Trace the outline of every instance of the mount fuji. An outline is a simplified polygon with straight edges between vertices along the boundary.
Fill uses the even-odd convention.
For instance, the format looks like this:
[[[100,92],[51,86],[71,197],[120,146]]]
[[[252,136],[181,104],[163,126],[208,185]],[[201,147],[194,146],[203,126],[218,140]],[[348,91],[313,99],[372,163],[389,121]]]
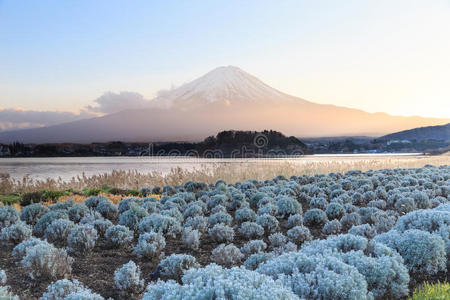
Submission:
[[[379,136],[416,127],[438,125],[449,123],[450,119],[393,116],[383,113],[370,113],[360,110],[324,104],[319,104],[286,94],[269,86],[254,76],[236,67],[229,66],[217,68],[197,79],[167,92],[148,102],[148,108],[126,110],[100,117],[45,127],[4,132],[0,133],[0,142],[10,142],[17,141],[29,143],[60,142],[78,142],[82,143],[110,141],[114,140],[142,142],[173,141],[197,141],[223,130],[233,129],[238,130],[258,130],[270,129],[299,137],[358,135]]]
[[[169,108],[175,106],[181,107],[186,106],[193,106],[203,105],[214,102],[229,105],[239,103],[241,104],[247,102],[257,104],[273,102],[273,104],[288,100],[301,100],[285,94],[269,86],[257,78],[237,67],[231,66],[225,67],[219,67],[199,78],[176,89],[168,92],[156,98],[152,102],[155,106],[160,107]]]

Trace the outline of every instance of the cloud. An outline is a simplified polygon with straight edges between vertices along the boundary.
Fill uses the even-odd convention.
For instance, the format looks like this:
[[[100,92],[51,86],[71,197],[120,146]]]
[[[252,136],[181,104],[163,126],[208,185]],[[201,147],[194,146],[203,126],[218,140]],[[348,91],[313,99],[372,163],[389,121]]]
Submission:
[[[158,91],[157,92],[157,97],[163,97],[167,95],[172,91],[177,88],[173,83],[169,89],[162,89]]]
[[[89,105],[85,107],[89,111],[98,113],[107,114],[115,113],[121,111],[129,109],[136,109],[145,107],[148,105],[149,101],[144,98],[141,94],[127,91],[123,91],[119,93],[107,92],[98,98],[93,101],[98,105],[94,106]]]
[[[48,126],[90,118],[96,117],[97,114],[86,110],[82,110],[78,113],[58,111],[44,111],[26,110],[22,108],[12,108],[4,109],[0,108],[0,131],[1,131]]]
[[[93,101],[96,104],[87,106],[81,109],[79,113],[64,111],[44,111],[28,110],[18,107],[4,109],[0,107],[0,131],[5,131],[30,128],[43,127],[90,118],[113,113],[128,109],[138,109],[149,105],[149,101],[144,98],[141,94],[127,91],[123,91],[119,93],[107,92]]]

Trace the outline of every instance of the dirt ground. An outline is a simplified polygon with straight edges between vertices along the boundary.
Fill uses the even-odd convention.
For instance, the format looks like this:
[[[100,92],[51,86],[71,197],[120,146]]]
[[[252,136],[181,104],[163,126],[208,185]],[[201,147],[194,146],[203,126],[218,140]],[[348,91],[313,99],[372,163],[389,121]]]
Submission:
[[[70,278],[77,279],[92,290],[106,298],[110,297],[114,299],[119,299],[119,293],[114,284],[114,271],[118,268],[132,260],[141,267],[142,275],[146,282],[146,284],[150,283],[150,274],[155,270],[161,259],[157,258],[151,259],[140,259],[133,253],[132,249],[107,249],[101,240],[89,255],[82,257],[74,257],[75,260],[72,266],[72,275]],[[8,278],[8,283],[11,287],[13,292],[18,295],[22,299],[38,299],[45,291],[51,280],[46,280],[38,279],[34,280],[29,277],[28,272],[14,261],[11,257],[13,246],[0,246],[0,269],[4,269]],[[212,250],[220,244],[210,239],[208,235],[204,234],[201,241],[201,245],[198,251],[187,248],[180,239],[166,238],[166,247],[164,251],[165,255],[178,254],[184,253],[194,256],[200,265],[204,266],[212,262],[210,258]],[[239,248],[249,240],[237,233],[233,242]],[[268,243],[267,236],[263,239]],[[137,243],[136,239],[133,244]]]

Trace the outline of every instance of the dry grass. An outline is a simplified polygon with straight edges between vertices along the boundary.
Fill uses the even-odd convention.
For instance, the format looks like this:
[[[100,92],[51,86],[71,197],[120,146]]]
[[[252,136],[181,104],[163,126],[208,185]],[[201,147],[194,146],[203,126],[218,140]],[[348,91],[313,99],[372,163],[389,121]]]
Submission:
[[[158,172],[140,173],[136,171],[118,171],[90,176],[82,174],[67,181],[57,178],[49,178],[45,180],[36,180],[26,176],[21,180],[15,180],[7,174],[0,174],[0,194],[31,192],[44,189],[55,190],[81,190],[85,188],[100,188],[104,186],[131,189],[138,189],[146,187],[183,184],[188,181],[197,181],[209,183],[215,182],[220,179],[230,182],[244,181],[250,179],[264,180],[280,175],[288,176],[299,175],[327,174],[331,172],[344,172],[357,169],[362,171],[391,168],[409,168],[422,167],[427,164],[436,165],[447,165],[450,161],[450,155],[433,156],[363,157],[359,158],[351,157],[307,157],[293,160],[289,162],[277,160],[258,160],[242,163],[220,163],[212,165],[200,165],[198,169],[188,170],[176,167],[166,174]]]
[[[69,196],[65,196],[59,197],[58,201],[61,202],[65,202],[70,200],[74,200],[75,203],[84,203],[86,199],[87,199],[91,196],[77,195],[67,195]],[[105,197],[114,204],[118,205],[118,203],[122,200],[126,198],[132,197],[134,196],[126,195],[116,195],[112,194],[100,193],[99,196],[103,196]],[[51,205],[55,203],[55,201],[49,201],[47,202],[40,202],[43,204],[47,206]],[[146,197],[154,197],[160,200],[161,196],[162,195],[149,195]]]

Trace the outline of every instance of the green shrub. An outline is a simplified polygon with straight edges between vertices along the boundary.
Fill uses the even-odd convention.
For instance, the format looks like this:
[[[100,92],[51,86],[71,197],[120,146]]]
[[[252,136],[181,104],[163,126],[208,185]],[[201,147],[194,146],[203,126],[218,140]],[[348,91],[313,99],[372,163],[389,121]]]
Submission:
[[[126,192],[126,195],[131,196],[142,196],[141,191],[133,189],[129,190],[124,191]]]
[[[105,191],[108,193],[115,195],[124,195],[125,191],[124,189],[119,189],[121,188],[112,187],[114,188],[107,188]]]
[[[25,206],[29,205],[33,203],[38,203],[42,201],[42,191],[34,191],[36,192],[31,192],[23,194],[21,200],[20,199],[20,204],[21,206]]]
[[[1,202],[5,205],[11,205],[17,203],[19,203],[21,200],[21,198],[19,194],[8,194],[10,195],[6,195],[0,196],[0,202]]]
[[[426,282],[424,284],[420,289],[416,289],[413,294],[411,298],[408,299],[412,300],[416,300],[443,299],[441,300],[449,299],[450,291],[450,284],[446,282],[442,283],[438,281],[437,283],[433,284]]]
[[[47,200],[56,201],[61,197],[65,195],[66,195],[66,193],[65,191],[49,190],[46,190],[42,191],[42,198],[40,199]]]
[[[84,189],[83,189],[82,193],[84,194],[82,195],[89,196],[98,196],[102,191],[103,193],[103,190],[99,188],[86,188]]]

